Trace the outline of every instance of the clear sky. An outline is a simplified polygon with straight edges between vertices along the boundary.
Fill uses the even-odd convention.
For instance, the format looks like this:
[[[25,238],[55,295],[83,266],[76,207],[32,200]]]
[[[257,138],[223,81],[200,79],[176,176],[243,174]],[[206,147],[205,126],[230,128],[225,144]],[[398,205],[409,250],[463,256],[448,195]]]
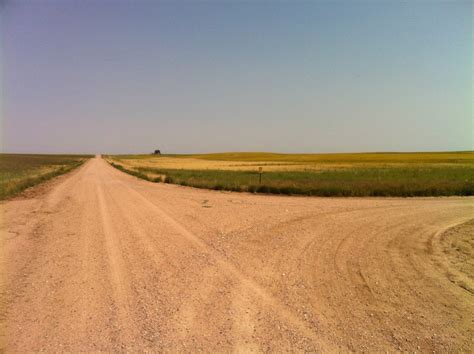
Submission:
[[[471,1],[229,1],[94,1],[0,0],[2,87],[2,150],[12,152],[83,153],[142,153],[158,148],[167,153],[237,151],[313,152],[473,150],[472,64],[473,48],[473,6]]]

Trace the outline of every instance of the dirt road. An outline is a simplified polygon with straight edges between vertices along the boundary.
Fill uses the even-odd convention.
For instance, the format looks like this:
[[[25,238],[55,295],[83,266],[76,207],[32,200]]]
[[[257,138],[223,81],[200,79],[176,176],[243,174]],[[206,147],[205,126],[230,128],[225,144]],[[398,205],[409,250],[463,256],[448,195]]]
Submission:
[[[17,351],[165,350],[202,351],[365,350],[473,350],[474,293],[472,268],[468,245],[473,243],[474,198],[382,199],[336,199],[266,196],[209,191],[142,181],[114,169],[97,157],[69,175],[63,176],[23,197],[2,204],[1,241],[2,295],[2,349]]]

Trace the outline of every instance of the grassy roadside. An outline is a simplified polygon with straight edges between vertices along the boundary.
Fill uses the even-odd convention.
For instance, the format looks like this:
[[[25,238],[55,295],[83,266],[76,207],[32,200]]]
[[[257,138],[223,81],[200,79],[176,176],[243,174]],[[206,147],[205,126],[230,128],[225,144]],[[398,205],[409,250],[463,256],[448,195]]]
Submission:
[[[261,184],[257,169],[241,170],[189,169],[185,167],[178,169],[171,169],[147,166],[145,157],[138,157],[132,165],[127,163],[132,157],[108,157],[108,161],[116,168],[140,178],[154,182],[163,182],[208,189],[293,195],[328,196],[384,196],[403,197],[426,196],[474,196],[474,166],[471,162],[474,155],[470,153],[433,153],[431,154],[408,154],[400,156],[382,156],[385,154],[362,154],[366,156],[344,154],[336,155],[327,163],[319,163],[320,169],[294,170],[272,170],[263,172]],[[351,167],[335,168],[331,165],[332,161],[342,161],[347,164],[352,161]],[[307,160],[322,160],[321,156],[305,156]],[[238,156],[232,156],[233,161],[240,161]],[[288,158],[284,161],[296,161],[299,156],[295,159]],[[282,161],[280,153],[276,160]],[[140,160],[145,161],[141,166]],[[263,161],[275,161],[266,159]],[[324,159],[328,158],[326,153]]]
[[[80,166],[91,156],[87,155],[47,155],[25,154],[0,154],[0,201],[13,196],[28,188],[70,171]]]

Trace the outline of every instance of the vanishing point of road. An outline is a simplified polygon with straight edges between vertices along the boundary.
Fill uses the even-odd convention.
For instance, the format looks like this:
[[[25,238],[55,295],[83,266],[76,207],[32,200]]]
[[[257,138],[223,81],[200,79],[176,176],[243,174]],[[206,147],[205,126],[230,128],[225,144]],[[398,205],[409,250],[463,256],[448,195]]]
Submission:
[[[289,351],[383,350],[468,351],[473,350],[474,304],[473,274],[465,270],[466,263],[451,248],[455,237],[473,238],[474,198],[325,198],[272,196],[210,191],[172,185],[150,183],[120,172],[99,157],[90,160],[77,170],[33,189],[19,197],[1,204],[1,349],[14,352],[37,351]]]

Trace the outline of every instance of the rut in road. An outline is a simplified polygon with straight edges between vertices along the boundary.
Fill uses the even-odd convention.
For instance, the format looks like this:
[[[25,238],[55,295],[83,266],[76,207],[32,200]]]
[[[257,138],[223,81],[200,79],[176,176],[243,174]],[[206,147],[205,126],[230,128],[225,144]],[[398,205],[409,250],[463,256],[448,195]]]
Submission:
[[[451,247],[455,239],[469,239],[473,228],[474,202],[473,198],[377,199],[335,199],[267,196],[209,191],[142,181],[114,169],[101,159],[96,157],[77,170],[40,187],[34,197],[20,198],[2,204],[2,259],[3,349],[15,351],[168,350],[248,351],[319,350],[469,350],[472,336],[471,315],[474,311],[472,276],[463,265],[461,255]]]

